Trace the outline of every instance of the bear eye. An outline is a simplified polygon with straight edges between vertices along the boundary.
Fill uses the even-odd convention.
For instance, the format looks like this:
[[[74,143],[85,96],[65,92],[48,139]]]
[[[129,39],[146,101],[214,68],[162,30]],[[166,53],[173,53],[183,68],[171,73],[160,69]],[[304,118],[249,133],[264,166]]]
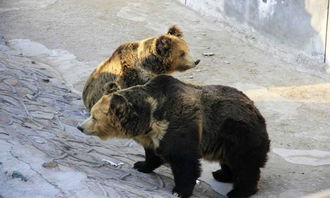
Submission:
[[[182,57],[185,56],[185,52],[181,52],[180,56]]]
[[[97,121],[95,117],[93,115],[92,119],[93,121]]]

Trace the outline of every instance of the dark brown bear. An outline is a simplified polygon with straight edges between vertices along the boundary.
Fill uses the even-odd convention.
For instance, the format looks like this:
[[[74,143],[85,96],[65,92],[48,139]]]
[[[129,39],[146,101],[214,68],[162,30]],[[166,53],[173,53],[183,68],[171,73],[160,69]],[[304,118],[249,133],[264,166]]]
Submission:
[[[120,45],[109,58],[100,64],[89,77],[84,87],[82,96],[85,107],[89,110],[91,110],[92,106],[99,100],[104,93],[104,88],[109,92],[108,86],[112,87],[125,88],[137,85],[145,84],[148,80],[157,75],[162,74],[169,74],[176,71],[183,71],[195,67],[199,62],[199,60],[193,60],[190,54],[188,44],[182,39],[183,34],[179,28],[175,26],[169,28],[167,33],[159,36],[150,38],[140,41],[131,42]],[[115,90],[110,88],[110,92]]]
[[[92,109],[91,116],[78,127],[84,134],[97,136],[104,140],[110,137],[127,138],[133,138],[145,148],[145,161],[136,162],[133,167],[144,173],[149,173],[164,163],[169,163],[173,172],[175,183],[173,192],[184,198],[188,197],[192,194],[196,180],[201,174],[199,158],[220,162],[221,169],[212,173],[215,179],[222,182],[234,182],[234,189],[227,194],[228,198],[247,197],[254,194],[258,191],[258,183],[260,176],[260,168],[264,166],[267,160],[267,155],[269,151],[270,143],[266,129],[266,124],[263,117],[250,99],[240,91],[234,88],[225,86],[201,86],[186,84],[168,75],[161,75],[150,80],[147,84],[124,89],[102,97]]]

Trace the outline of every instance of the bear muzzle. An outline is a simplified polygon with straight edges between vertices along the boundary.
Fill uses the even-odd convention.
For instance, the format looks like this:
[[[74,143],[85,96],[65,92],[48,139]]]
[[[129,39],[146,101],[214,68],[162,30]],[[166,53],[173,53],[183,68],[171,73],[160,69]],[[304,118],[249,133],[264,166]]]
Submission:
[[[79,130],[83,133],[87,135],[91,135],[94,133],[92,131],[86,130],[80,125],[78,125],[77,128]]]
[[[80,130],[82,132],[84,132],[84,129],[80,126],[78,124],[77,129]]]
[[[182,72],[192,68],[194,68],[200,63],[200,59],[195,60],[197,61],[191,61],[189,64],[178,67],[177,70]]]
[[[193,62],[189,65],[187,65],[187,68],[190,68],[188,69],[196,67],[200,62],[200,59],[195,60],[197,61],[191,61]]]

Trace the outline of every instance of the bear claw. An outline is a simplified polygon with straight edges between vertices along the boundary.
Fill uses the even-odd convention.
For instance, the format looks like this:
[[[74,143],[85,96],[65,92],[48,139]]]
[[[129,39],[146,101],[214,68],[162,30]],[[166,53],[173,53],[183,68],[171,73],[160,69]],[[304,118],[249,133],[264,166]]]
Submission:
[[[140,172],[147,173],[149,173],[153,171],[154,170],[147,166],[147,165],[145,161],[139,161],[134,164],[134,169],[136,169]]]

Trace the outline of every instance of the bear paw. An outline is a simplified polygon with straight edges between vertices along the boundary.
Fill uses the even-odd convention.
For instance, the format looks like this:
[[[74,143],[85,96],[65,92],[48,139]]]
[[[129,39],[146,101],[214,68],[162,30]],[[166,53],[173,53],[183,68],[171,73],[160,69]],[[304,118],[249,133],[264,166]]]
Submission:
[[[139,172],[148,173],[152,172],[154,169],[148,166],[146,162],[144,161],[139,161],[134,164],[134,169],[137,169]]]
[[[258,191],[257,189],[249,191],[243,191],[239,189],[234,189],[230,191],[227,195],[228,198],[247,198],[254,194]]]
[[[218,170],[214,172],[212,172],[212,174],[215,180],[219,181],[220,182],[229,183],[233,182],[233,179],[230,173],[226,172],[221,169],[219,170]]]
[[[188,188],[184,189],[180,189],[176,187],[174,187],[172,191],[172,194],[177,197],[185,198],[189,198],[192,194],[192,189],[186,189]]]

